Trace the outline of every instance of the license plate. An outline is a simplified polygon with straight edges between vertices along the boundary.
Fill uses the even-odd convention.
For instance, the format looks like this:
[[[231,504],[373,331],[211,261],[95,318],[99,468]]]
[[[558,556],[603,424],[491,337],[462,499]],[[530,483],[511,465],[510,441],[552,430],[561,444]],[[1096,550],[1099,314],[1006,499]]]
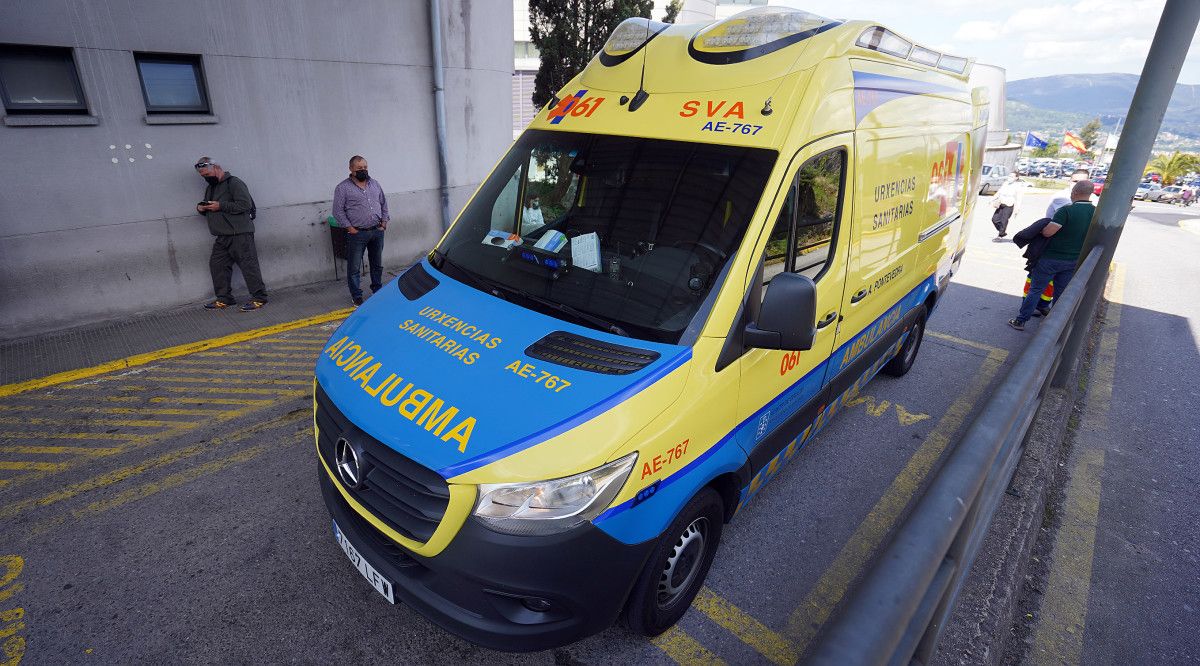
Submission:
[[[393,584],[372,567],[350,542],[348,538],[343,534],[337,524],[333,521],[333,528],[336,540],[348,558],[366,580],[390,603],[395,603],[393,592]]]

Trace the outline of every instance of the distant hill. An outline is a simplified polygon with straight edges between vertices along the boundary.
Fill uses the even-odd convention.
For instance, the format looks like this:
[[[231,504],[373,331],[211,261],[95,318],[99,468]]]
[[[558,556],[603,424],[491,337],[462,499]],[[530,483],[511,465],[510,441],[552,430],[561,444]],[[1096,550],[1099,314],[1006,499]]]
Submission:
[[[1015,131],[1030,129],[1041,130],[1077,128],[1091,118],[1098,116],[1107,129],[1112,129],[1127,112],[1139,79],[1139,75],[1111,73],[1062,75],[1016,80],[1007,82],[1008,114],[1008,126]],[[1162,125],[1162,132],[1200,140],[1200,85],[1177,84]]]

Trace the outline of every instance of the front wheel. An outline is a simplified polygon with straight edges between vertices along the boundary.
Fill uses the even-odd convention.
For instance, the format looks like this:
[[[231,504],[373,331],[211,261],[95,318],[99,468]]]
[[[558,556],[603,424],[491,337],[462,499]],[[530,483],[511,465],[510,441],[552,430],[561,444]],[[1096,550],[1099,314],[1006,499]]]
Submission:
[[[724,505],[718,493],[711,488],[703,488],[684,508],[663,534],[635,584],[626,607],[623,619],[625,625],[633,631],[649,636],[659,635],[675,624],[687,610],[705,580],[719,543],[724,523]]]
[[[921,305],[915,321],[909,329],[907,338],[896,356],[883,367],[882,372],[890,376],[899,377],[904,375],[910,370],[914,363],[922,341],[927,313],[925,305]]]

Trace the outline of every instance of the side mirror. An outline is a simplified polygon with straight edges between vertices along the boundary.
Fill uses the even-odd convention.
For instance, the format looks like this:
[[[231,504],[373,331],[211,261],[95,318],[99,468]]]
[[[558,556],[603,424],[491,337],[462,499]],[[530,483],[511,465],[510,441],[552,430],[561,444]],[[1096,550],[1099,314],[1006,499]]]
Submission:
[[[743,339],[745,347],[794,351],[811,350],[816,333],[816,285],[810,277],[792,273],[782,273],[775,276],[768,285],[758,318],[746,326]]]

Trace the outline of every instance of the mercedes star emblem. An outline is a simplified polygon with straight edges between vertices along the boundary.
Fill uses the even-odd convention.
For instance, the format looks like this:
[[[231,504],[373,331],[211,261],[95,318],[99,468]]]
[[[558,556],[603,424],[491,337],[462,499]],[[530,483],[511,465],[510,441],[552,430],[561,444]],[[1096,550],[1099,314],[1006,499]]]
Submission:
[[[362,478],[360,461],[354,448],[346,438],[342,437],[336,441],[335,459],[339,477],[348,488],[353,489],[359,487]]]

